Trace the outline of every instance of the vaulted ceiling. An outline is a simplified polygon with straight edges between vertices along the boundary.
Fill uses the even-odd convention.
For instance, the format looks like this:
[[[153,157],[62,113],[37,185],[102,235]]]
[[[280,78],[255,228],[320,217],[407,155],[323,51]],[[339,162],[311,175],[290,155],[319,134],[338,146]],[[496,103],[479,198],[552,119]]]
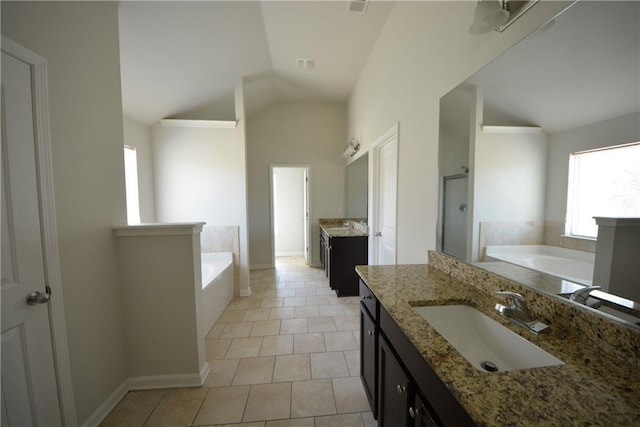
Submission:
[[[126,115],[150,125],[163,118],[189,118],[223,120],[234,118],[234,87],[241,78],[245,79],[245,106],[249,115],[279,100],[346,102],[393,6],[391,1],[368,1],[365,13],[349,12],[349,1],[202,1],[188,2],[144,1],[140,2],[121,2],[119,14],[123,108]],[[299,69],[296,64],[297,59],[311,59],[315,62],[312,70]]]

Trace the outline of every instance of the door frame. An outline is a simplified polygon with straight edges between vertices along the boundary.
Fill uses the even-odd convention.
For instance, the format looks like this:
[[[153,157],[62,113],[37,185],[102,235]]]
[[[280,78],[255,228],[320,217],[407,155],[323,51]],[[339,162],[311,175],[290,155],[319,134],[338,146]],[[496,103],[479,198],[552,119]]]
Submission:
[[[371,184],[369,187],[369,194],[368,217],[370,221],[369,248],[369,260],[371,265],[378,265],[378,245],[379,239],[375,239],[375,233],[379,226],[379,214],[380,170],[380,154],[382,146],[386,143],[395,138],[396,142],[396,187],[395,202],[396,210],[395,231],[396,229],[394,263],[397,263],[397,226],[398,222],[397,213],[398,188],[399,140],[399,122],[392,126],[372,143],[369,150],[369,181]]]
[[[47,61],[43,58],[5,36],[1,35],[1,51],[31,66],[32,77],[34,116],[34,125],[37,179],[39,198],[43,245],[44,267],[46,284],[52,289],[52,297],[48,305],[49,317],[49,325],[53,348],[53,354],[59,402],[63,425],[76,426],[77,420],[73,390],[67,334],[66,330],[62,283],[55,208],[48,101]]]
[[[270,208],[269,212],[270,220],[271,260],[272,266],[275,267],[275,236],[274,229],[275,225],[274,210],[275,207],[273,173],[275,168],[293,168],[304,169],[306,178],[304,196],[306,196],[304,203],[307,212],[305,212],[306,218],[304,230],[304,239],[307,243],[305,250],[305,260],[308,266],[312,264],[312,249],[310,229],[311,223],[311,166],[307,164],[269,164],[269,194]]]

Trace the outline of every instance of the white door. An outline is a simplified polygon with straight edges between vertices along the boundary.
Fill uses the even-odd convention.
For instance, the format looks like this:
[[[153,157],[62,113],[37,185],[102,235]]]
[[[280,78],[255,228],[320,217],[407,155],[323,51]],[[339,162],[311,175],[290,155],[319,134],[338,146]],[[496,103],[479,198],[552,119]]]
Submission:
[[[303,196],[304,202],[304,247],[305,264],[309,266],[311,261],[310,250],[309,222],[310,211],[309,202],[309,172],[306,167],[304,170],[304,192]]]
[[[1,318],[2,426],[60,426],[61,421],[49,321],[48,298],[45,273],[37,181],[32,92],[32,71],[29,65],[2,52],[2,95],[1,99],[2,117],[2,171],[2,231]],[[35,305],[27,305],[27,295],[32,292],[40,292],[33,297]]]
[[[394,133],[391,137],[375,148],[377,167],[374,168],[376,175],[376,181],[374,199],[374,257],[376,265],[391,265],[396,264],[396,215],[397,193],[397,173],[398,151],[397,134]]]

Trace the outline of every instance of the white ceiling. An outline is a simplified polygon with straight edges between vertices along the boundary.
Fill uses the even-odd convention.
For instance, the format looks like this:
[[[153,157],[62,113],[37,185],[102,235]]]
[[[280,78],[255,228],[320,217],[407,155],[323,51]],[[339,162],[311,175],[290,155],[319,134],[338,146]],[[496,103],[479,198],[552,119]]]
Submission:
[[[365,14],[349,13],[349,1],[210,1],[188,2],[145,1],[141,2],[122,2],[120,6],[120,40],[123,106],[125,114],[146,124],[153,124],[163,118],[234,119],[233,90],[240,78],[245,78],[245,106],[249,115],[280,99],[346,102],[393,5],[392,1],[370,1]],[[294,62],[299,59],[315,59],[315,68],[311,71],[299,70]]]
[[[640,1],[581,1],[561,15],[550,25],[521,42],[467,80],[466,82],[477,86],[484,95],[485,108],[484,125],[521,125],[540,126],[550,134],[640,111]],[[455,100],[464,97],[454,97],[443,104],[447,108],[441,114],[448,128],[468,127],[468,118],[457,117]]]

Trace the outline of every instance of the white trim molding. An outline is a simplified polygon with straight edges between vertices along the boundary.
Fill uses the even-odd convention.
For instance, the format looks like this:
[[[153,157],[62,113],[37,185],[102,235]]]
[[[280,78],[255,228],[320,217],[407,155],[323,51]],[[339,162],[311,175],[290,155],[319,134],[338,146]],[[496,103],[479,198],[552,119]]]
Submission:
[[[6,37],[2,34],[0,50],[30,65],[33,78],[33,93],[35,120],[34,129],[36,140],[36,160],[43,242],[43,252],[47,285],[52,289],[52,297],[49,303],[50,330],[51,334],[58,392],[63,426],[78,426],[73,389],[63,296],[54,195],[48,98],[47,63],[45,59]]]
[[[129,378],[128,383],[129,390],[141,390],[154,389],[171,388],[194,387],[199,387],[203,385],[210,372],[210,367],[207,361],[205,362],[199,373],[146,376],[136,377]]]
[[[82,425],[81,427],[98,427],[108,415],[125,396],[129,391],[129,380],[127,379],[106,399]]]
[[[237,127],[238,121],[231,121],[209,120],[196,120],[174,119],[162,119],[160,123],[162,127],[171,127],[194,128],[203,128],[226,129],[234,129]]]
[[[510,133],[517,133],[538,134],[543,132],[542,127],[522,126],[498,126],[482,125],[481,128],[484,133],[499,133],[503,134]]]
[[[197,234],[201,232],[206,222],[195,222],[193,223],[154,223],[114,226],[112,227],[116,236],[120,237],[133,236],[156,236],[179,235]]]
[[[250,266],[250,270],[259,270],[274,269],[274,265],[272,264],[253,264],[251,265]]]

